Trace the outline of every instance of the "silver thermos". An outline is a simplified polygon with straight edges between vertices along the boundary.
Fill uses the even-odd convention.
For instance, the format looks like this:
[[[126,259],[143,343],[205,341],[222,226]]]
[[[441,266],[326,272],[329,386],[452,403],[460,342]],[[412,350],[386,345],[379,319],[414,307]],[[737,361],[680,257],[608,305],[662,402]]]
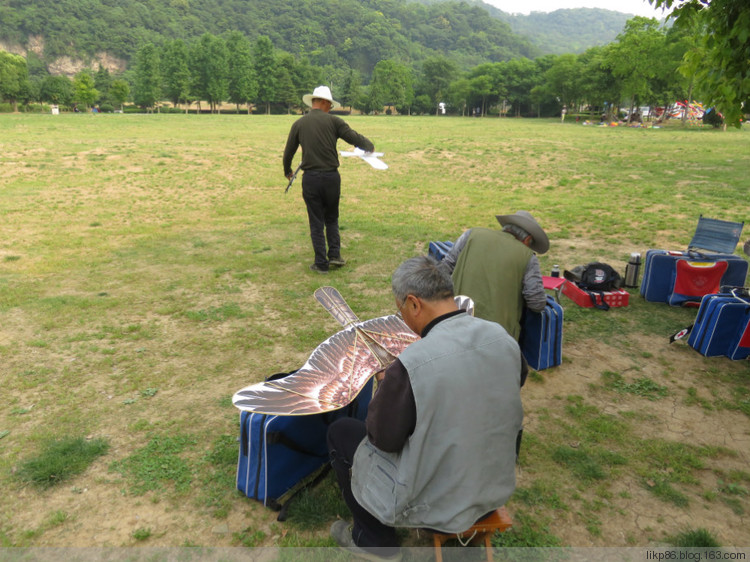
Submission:
[[[631,253],[630,258],[626,266],[624,285],[630,288],[634,288],[638,287],[638,279],[641,262],[641,257],[640,253]]]

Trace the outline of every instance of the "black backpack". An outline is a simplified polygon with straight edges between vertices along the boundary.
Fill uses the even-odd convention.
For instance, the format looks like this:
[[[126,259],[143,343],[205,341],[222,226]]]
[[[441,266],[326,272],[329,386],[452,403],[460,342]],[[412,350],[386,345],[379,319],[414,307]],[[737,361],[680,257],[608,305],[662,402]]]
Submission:
[[[591,262],[585,265],[576,267],[569,271],[565,269],[564,276],[566,280],[574,282],[581,289],[590,293],[595,306],[606,310],[610,308],[608,304],[604,303],[603,292],[611,291],[619,289],[622,284],[622,277],[613,267],[605,263],[597,262]],[[602,294],[601,300],[601,304],[597,304],[596,298],[596,294]]]
[[[619,273],[611,266],[605,263],[595,262],[591,262],[583,267],[578,284],[582,289],[596,291],[610,291],[619,289],[622,283],[622,279]]]

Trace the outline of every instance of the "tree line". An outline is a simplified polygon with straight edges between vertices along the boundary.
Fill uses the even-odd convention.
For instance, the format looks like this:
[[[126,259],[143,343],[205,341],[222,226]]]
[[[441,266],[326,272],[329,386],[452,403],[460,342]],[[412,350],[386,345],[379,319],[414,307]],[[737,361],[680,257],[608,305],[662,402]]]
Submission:
[[[330,70],[275,48],[269,37],[261,36],[254,43],[237,30],[220,36],[207,33],[191,44],[177,38],[158,47],[148,42],[137,51],[130,70],[118,77],[101,68],[82,72],[73,79],[32,73],[24,78],[24,59],[7,53],[2,57],[13,60],[19,78],[3,87],[3,99],[25,103],[36,101],[69,105],[76,103],[88,107],[98,103],[111,110],[129,101],[149,112],[165,100],[186,110],[193,104],[200,110],[204,102],[212,112],[228,101],[239,111],[249,112],[255,106],[265,113],[300,110],[302,96],[320,84],[329,84],[344,106],[369,114],[387,111],[405,114],[435,113],[441,101],[451,113],[466,115],[558,115],[562,107],[588,107],[595,111],[622,105],[667,105],[689,95],[690,81],[677,70],[693,39],[682,29],[664,27],[654,19],[639,17],[629,20],[623,33],[610,45],[592,48],[580,54],[546,55],[533,60],[523,57],[503,62],[483,63],[463,72],[453,60],[443,56],[431,56],[415,68],[393,58],[376,62],[367,85],[358,71],[351,69]]]
[[[547,55],[533,59],[521,57],[506,61],[483,63],[463,71],[452,58],[437,55],[426,59],[416,67],[397,59],[382,59],[374,65],[368,84],[356,69],[314,65],[307,59],[276,49],[269,37],[261,36],[254,43],[237,30],[218,36],[206,33],[191,44],[177,38],[158,47],[150,43],[139,48],[130,70],[117,78],[102,70],[82,72],[66,85],[67,78],[29,74],[22,58],[5,53],[0,58],[0,97],[10,101],[122,105],[127,98],[145,110],[152,110],[164,99],[183,109],[204,103],[214,112],[226,101],[247,112],[254,106],[266,113],[300,110],[302,96],[321,83],[330,85],[337,99],[345,106],[365,113],[396,112],[403,114],[436,113],[443,103],[451,113],[462,115],[552,116],[566,106],[572,111],[585,107],[591,114],[616,112],[622,106],[631,108],[643,105],[668,107],[677,100],[691,99],[718,100],[717,108],[729,115],[731,124],[739,121],[743,97],[747,97],[750,87],[741,84],[733,91],[722,87],[715,70],[709,75],[702,61],[712,53],[705,42],[706,20],[693,19],[691,25],[664,26],[655,19],[636,17],[627,21],[624,31],[609,45],[591,48],[580,54]]]

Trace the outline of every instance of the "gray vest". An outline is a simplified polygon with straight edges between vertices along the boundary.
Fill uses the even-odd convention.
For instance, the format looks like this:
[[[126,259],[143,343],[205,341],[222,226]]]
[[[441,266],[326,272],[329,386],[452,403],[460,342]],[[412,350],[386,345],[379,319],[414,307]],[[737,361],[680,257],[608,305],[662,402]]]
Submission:
[[[513,338],[498,324],[465,315],[457,315],[437,323],[425,338],[410,345],[399,357],[409,374],[417,409],[416,428],[400,453],[388,453],[375,448],[366,437],[355,452],[352,474],[352,490],[357,501],[385,525],[406,527],[427,527],[446,532],[460,532],[466,530],[481,516],[505,503],[515,489],[515,442],[522,423],[523,414],[520,396],[520,350]]]

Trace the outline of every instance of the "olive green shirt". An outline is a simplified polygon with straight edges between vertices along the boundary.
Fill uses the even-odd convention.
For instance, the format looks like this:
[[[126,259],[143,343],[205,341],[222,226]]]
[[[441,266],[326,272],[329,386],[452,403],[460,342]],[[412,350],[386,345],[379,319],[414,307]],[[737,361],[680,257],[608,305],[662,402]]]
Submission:
[[[289,133],[283,156],[284,175],[287,176],[292,173],[292,160],[299,146],[302,145],[302,154],[301,169],[305,171],[311,170],[320,171],[335,171],[339,165],[337,146],[337,142],[339,138],[367,152],[371,152],[375,149],[372,142],[349,127],[347,123],[339,117],[325,112],[319,109],[313,109],[293,124]]]

